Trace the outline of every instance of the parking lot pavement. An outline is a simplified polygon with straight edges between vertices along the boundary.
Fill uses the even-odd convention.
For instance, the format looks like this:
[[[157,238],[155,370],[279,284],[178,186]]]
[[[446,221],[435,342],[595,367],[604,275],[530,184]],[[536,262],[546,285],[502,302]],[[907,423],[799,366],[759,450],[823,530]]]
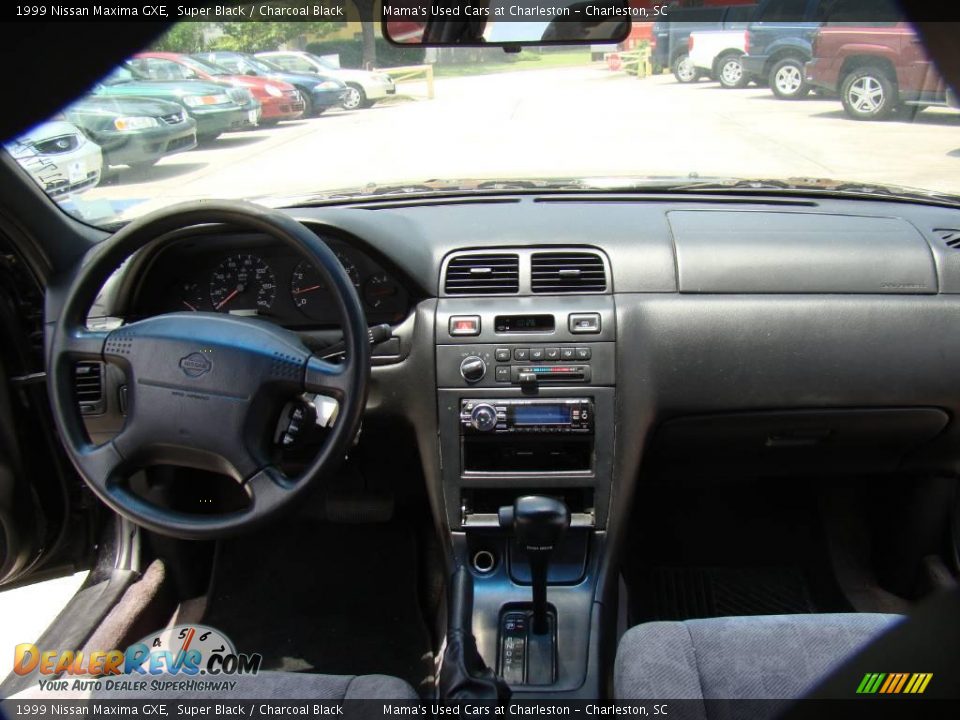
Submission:
[[[334,110],[320,117],[284,123],[276,128],[226,134],[209,146],[164,159],[157,166],[138,174],[124,169],[82,199],[128,199],[134,214],[184,198],[281,196],[377,183],[435,178],[638,175],[836,178],[897,184],[960,193],[960,112],[929,107],[912,121],[859,122],[846,118],[837,99],[776,100],[768,89],[725,90],[707,81],[680,86],[670,74],[640,80],[594,66],[444,79],[436,81],[436,99],[389,103],[354,112]]]

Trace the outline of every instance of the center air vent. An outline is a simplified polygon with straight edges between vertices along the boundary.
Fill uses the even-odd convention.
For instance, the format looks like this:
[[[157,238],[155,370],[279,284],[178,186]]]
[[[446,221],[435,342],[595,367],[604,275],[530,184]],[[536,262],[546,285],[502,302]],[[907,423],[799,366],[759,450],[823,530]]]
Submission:
[[[955,250],[960,249],[960,229],[939,228],[932,230],[945,244],[948,247]]]
[[[535,252],[531,258],[531,290],[535,293],[603,292],[606,288],[606,273],[603,260],[598,254],[586,252],[561,252]]]
[[[483,254],[466,254],[453,257],[447,264],[445,283],[445,290],[448,295],[502,294],[517,293],[519,289],[519,262],[517,254],[501,254],[485,253]]]

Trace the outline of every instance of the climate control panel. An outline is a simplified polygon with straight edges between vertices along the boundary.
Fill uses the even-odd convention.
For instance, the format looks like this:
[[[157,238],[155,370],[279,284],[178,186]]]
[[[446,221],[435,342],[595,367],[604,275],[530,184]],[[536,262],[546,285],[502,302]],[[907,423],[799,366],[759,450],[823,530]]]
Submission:
[[[509,343],[473,345],[442,345],[437,347],[438,383],[440,387],[516,387],[523,388],[571,385],[614,385],[614,342],[572,344],[558,343]]]

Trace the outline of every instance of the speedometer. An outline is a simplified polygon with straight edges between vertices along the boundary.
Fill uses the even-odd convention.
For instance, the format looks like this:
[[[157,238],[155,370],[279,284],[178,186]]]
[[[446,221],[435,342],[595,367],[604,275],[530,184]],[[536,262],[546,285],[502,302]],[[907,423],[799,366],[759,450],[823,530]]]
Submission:
[[[261,312],[269,310],[273,303],[276,292],[276,281],[273,271],[260,257],[250,254],[238,254],[227,258],[214,270],[210,282],[210,297],[214,310],[225,312]]]

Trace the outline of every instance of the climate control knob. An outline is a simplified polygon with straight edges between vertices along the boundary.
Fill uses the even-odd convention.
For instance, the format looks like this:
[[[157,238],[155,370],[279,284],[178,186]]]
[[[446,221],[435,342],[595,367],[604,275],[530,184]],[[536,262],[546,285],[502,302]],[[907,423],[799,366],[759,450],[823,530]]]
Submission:
[[[485,376],[486,370],[486,365],[482,358],[475,356],[470,356],[463,359],[460,365],[460,374],[468,383],[475,383],[480,381]]]
[[[471,424],[476,430],[484,432],[494,430],[497,423],[497,416],[495,408],[488,404],[481,403],[474,407],[471,413],[470,420]]]

